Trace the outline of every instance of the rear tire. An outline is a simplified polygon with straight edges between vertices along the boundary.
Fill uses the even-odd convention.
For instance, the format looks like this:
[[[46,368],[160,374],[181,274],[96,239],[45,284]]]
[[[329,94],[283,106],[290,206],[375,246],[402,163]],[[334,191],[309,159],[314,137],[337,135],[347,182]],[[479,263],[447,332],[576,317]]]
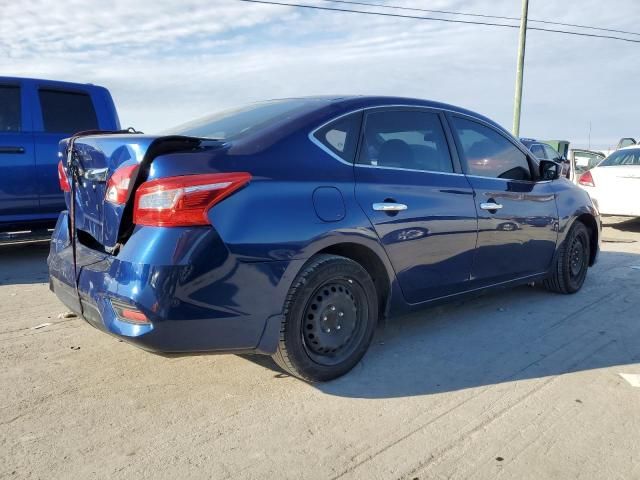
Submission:
[[[590,238],[588,229],[582,222],[576,221],[570,230],[566,238],[560,248],[550,275],[543,283],[546,289],[555,292],[565,294],[573,294],[580,290],[585,280],[589,265],[590,255]]]
[[[289,291],[284,306],[284,316],[278,347],[273,359],[283,369],[292,375],[309,382],[320,382],[334,379],[350,371],[361,359],[370,345],[377,324],[378,314],[378,303],[376,290],[372,279],[363,267],[350,259],[334,255],[321,254],[312,258],[299,273]]]

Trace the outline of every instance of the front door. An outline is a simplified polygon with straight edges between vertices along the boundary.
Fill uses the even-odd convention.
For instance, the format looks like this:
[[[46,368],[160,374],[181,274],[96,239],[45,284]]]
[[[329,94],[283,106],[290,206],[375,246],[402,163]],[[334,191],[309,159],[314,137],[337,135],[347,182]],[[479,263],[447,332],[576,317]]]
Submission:
[[[29,126],[30,118],[26,109],[22,108],[22,96],[21,87],[17,85],[0,85],[0,223],[12,223],[37,217],[38,207],[38,199],[37,184],[35,176],[35,163],[33,139]]]
[[[536,164],[506,134],[491,126],[461,116],[451,115],[450,119],[462,159],[463,167],[474,190],[478,220],[478,244],[472,270],[472,278],[474,286],[488,285],[546,272],[550,267],[556,246],[558,217],[552,182],[537,182],[531,167]]]
[[[461,174],[459,164],[455,168],[451,153],[452,139],[445,134],[442,114],[429,109],[389,108],[372,109],[365,114],[362,138],[355,167],[356,197],[359,204],[370,220],[384,247],[394,268],[405,299],[412,304],[463,291],[468,285],[477,237],[477,222],[472,189],[466,177]]]

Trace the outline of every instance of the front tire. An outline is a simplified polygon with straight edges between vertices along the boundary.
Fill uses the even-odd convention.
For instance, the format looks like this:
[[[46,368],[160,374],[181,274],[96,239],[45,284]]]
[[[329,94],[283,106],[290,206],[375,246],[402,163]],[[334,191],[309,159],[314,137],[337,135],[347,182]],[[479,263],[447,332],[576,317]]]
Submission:
[[[588,229],[582,222],[576,221],[569,232],[559,251],[550,276],[544,282],[545,288],[551,291],[564,294],[573,294],[580,290],[585,280],[589,265],[590,255],[590,238]]]
[[[378,317],[378,302],[375,286],[367,271],[359,264],[347,258],[334,255],[321,254],[312,258],[297,276],[287,296],[284,307],[284,320],[281,328],[279,345],[273,357],[278,365],[292,375],[310,382],[320,382],[334,379],[350,371],[361,359],[371,343]]]

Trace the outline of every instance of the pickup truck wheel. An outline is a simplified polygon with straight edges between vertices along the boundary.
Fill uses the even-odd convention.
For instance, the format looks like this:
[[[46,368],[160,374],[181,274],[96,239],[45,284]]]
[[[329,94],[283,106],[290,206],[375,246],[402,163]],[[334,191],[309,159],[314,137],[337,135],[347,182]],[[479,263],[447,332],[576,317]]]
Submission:
[[[571,294],[580,290],[585,280],[589,265],[590,253],[590,242],[589,233],[586,226],[578,220],[571,228],[565,240],[561,246],[551,273],[549,277],[544,281],[544,285],[548,290],[559,293],[567,294]]]
[[[273,357],[278,365],[292,375],[310,382],[318,382],[331,380],[347,373],[359,362],[368,348],[377,325],[378,307],[376,290],[372,279],[364,268],[352,260],[334,255],[320,254],[310,260],[298,275],[290,289],[284,307],[284,316],[278,348]]]

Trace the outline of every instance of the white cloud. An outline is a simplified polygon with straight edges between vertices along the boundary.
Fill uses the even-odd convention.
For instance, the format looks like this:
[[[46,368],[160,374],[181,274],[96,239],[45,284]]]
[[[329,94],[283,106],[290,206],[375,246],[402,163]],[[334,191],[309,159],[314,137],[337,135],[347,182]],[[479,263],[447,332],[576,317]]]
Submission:
[[[430,98],[469,107],[510,126],[517,41],[517,30],[327,12],[318,12],[224,0],[156,1],[114,1],[106,8],[103,1],[37,1],[3,5],[0,20],[0,71],[7,75],[43,77],[103,84],[112,91],[124,124],[152,132],[218,109],[263,98],[333,93],[372,93]],[[593,124],[594,143],[612,144],[618,137],[640,135],[636,120],[635,80],[640,72],[635,58],[640,45],[531,31],[528,40],[522,134],[547,138],[564,137],[584,144],[590,119]],[[621,0],[604,4],[595,0],[573,0],[566,2],[531,2],[530,17],[609,26],[633,31],[640,7],[635,0]],[[442,0],[430,2],[426,8],[519,16],[519,1]],[[390,0],[386,3],[425,7],[425,1]],[[319,0],[304,0],[308,3],[326,4]]]

